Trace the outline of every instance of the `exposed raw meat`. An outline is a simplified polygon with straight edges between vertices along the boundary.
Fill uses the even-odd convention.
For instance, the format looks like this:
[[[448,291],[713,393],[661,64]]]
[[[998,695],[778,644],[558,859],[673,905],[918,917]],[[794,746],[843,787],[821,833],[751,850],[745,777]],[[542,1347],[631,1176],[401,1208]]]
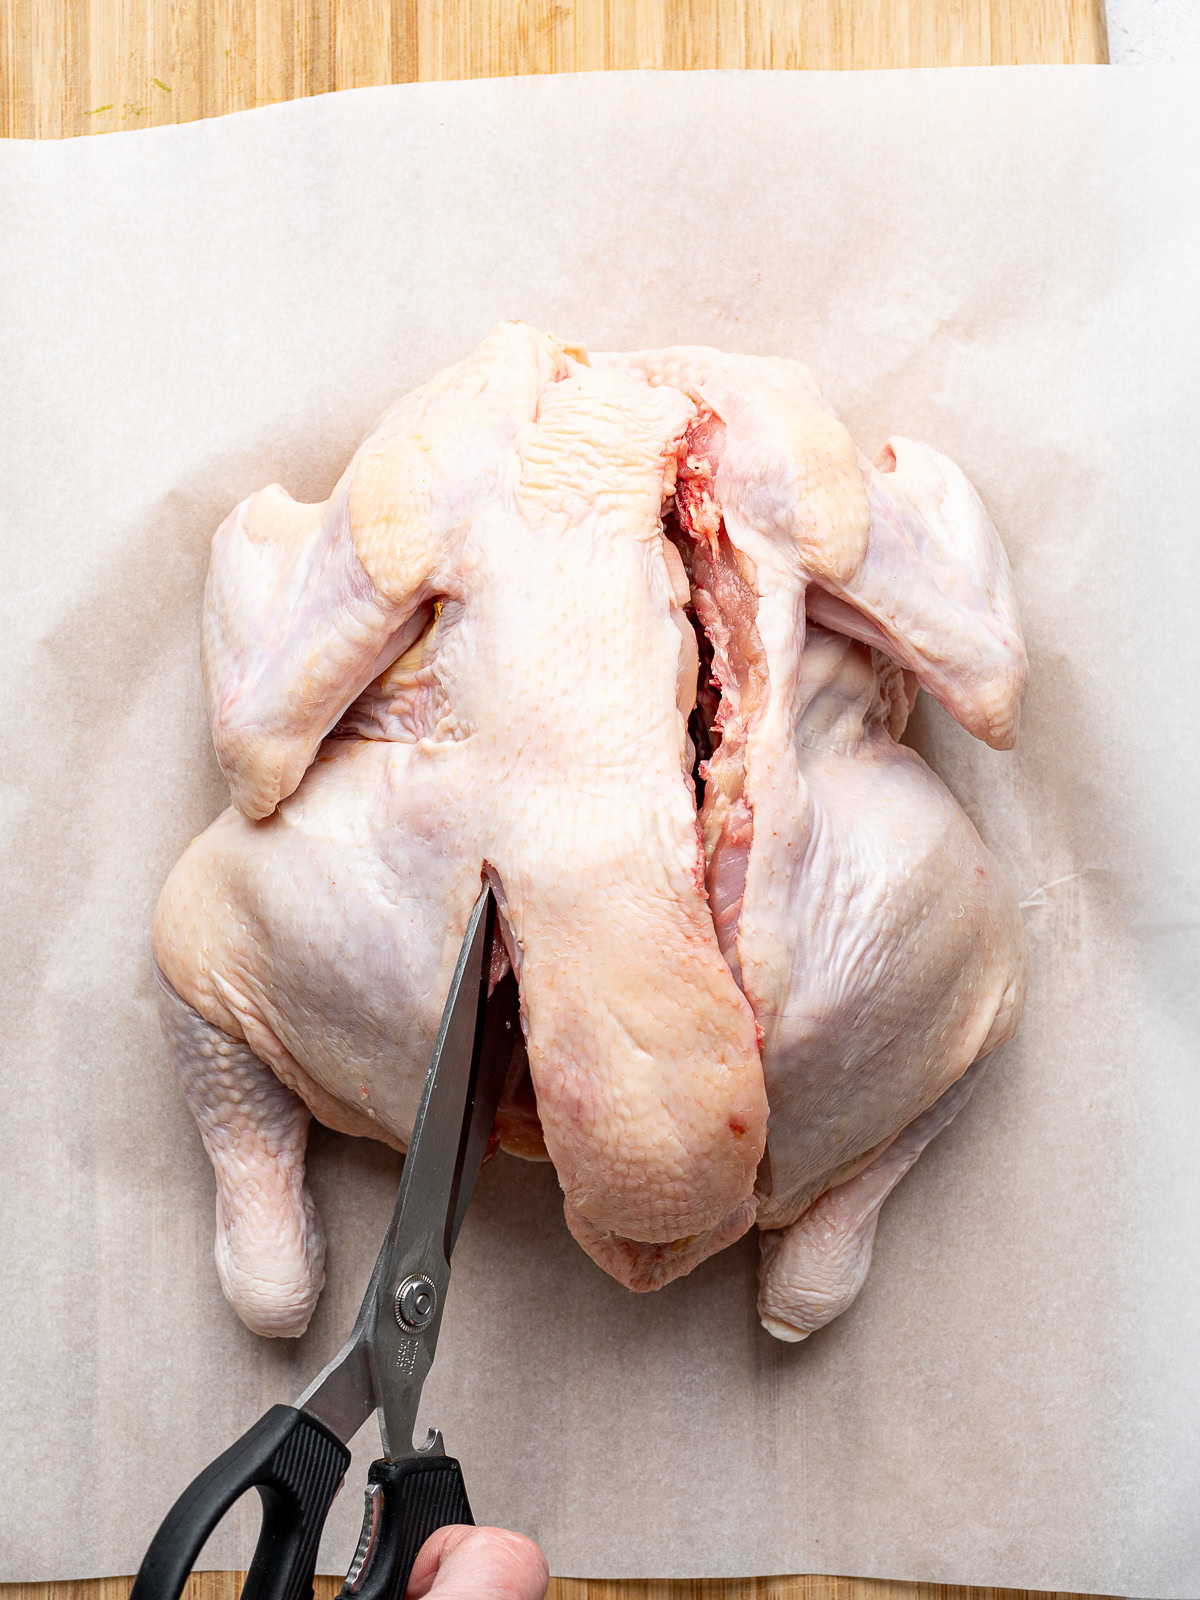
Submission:
[[[269,1334],[302,1332],[321,1287],[324,1243],[302,1180],[307,1118],[404,1144],[459,941],[483,872],[497,888],[505,946],[520,983],[523,1032],[497,1128],[505,1149],[556,1164],[570,1230],[596,1261],[632,1288],[657,1288],[759,1223],[765,1232],[760,1311],[773,1334],[800,1338],[848,1304],[863,1280],[881,1200],[970,1091],[969,1063],[1010,1036],[1021,1010],[1026,955],[1015,897],[957,804],[914,753],[897,744],[919,680],[970,730],[1000,746],[1013,741],[1026,664],[1001,547],[965,477],[927,447],[893,439],[873,467],[860,456],[802,367],[695,348],[598,359],[512,323],[386,416],[323,506],[299,506],[274,487],[239,506],[215,537],[205,608],[205,671],[215,742],[236,804],[190,847],[165,887],[154,926],[167,1040],[217,1173],[218,1268],[224,1290],[247,1324]]]

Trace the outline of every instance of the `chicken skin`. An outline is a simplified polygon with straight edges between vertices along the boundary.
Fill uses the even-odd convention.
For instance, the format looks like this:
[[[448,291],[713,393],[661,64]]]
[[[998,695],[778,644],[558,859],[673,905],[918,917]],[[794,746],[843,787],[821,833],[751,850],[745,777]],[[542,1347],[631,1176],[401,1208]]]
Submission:
[[[907,1168],[887,1146],[902,1134],[911,1162],[969,1092],[950,1093],[971,1063],[1012,1036],[1023,1005],[1027,957],[1021,914],[1001,870],[951,795],[916,754],[897,744],[919,683],[971,732],[1000,747],[1014,743],[1027,666],[1004,552],[977,496],[955,465],[924,445],[893,438],[873,464],[860,454],[800,365],[693,348],[603,359],[688,394],[699,407],[677,483],[676,525],[697,617],[713,648],[713,671],[724,692],[702,805],[710,902],[721,945],[763,1031],[762,1057],[772,1118],[756,1217],[764,1235],[760,1312],[772,1333],[799,1339],[849,1302],[866,1269],[879,1203]],[[831,1204],[803,1219],[816,1199],[866,1169],[854,1192],[878,1194],[874,1208],[838,1210],[840,1287],[809,1303],[802,1261],[814,1230],[831,1228]],[[790,1245],[766,1232],[794,1229]]]
[[[205,601],[204,669],[214,741],[234,805],[189,847],[164,887],[153,928],[164,1035],[217,1176],[217,1274],[239,1316],[265,1335],[302,1333],[323,1285],[324,1238],[303,1178],[308,1119],[404,1147],[458,948],[482,878],[492,881],[500,909],[493,975],[512,963],[520,986],[522,1030],[497,1128],[504,1148],[555,1163],[570,1231],[600,1266],[634,1289],[659,1288],[758,1224],[763,1231],[760,1313],[770,1332],[794,1340],[843,1309],[863,1281],[881,1200],[974,1086],[970,1063],[1010,1036],[1020,1012],[1026,962],[1019,913],[1001,872],[943,785],[898,738],[920,681],[971,731],[1001,747],[1013,742],[1025,665],[1002,549],[963,474],[927,448],[895,439],[874,467],[858,454],[802,367],[694,349],[598,358],[518,324],[501,325],[466,359],[394,406],[320,506],[298,505],[276,486],[239,505],[215,536]]]

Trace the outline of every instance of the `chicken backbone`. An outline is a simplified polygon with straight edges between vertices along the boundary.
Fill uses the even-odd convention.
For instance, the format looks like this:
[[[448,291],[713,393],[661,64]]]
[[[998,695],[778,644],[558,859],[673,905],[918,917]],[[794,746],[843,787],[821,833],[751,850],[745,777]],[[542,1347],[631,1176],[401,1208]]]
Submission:
[[[957,466],[925,445],[894,437],[868,461],[798,363],[690,347],[602,357],[512,322],[386,414],[322,505],[298,504],[276,485],[246,499],[215,534],[204,603],[203,668],[213,739],[234,803],[185,851],[160,897],[153,934],[164,1036],[217,1177],[216,1265],[224,1293],[249,1328],[276,1337],[303,1333],[323,1284],[324,1236],[303,1176],[308,1120],[405,1146],[466,921],[485,877],[500,905],[493,978],[511,965],[519,981],[522,1024],[496,1129],[503,1149],[555,1165],[570,1231],[597,1264],[633,1290],[660,1288],[752,1228],[761,1229],[760,1319],[780,1339],[799,1340],[846,1308],[864,1282],[881,1202],[974,1088],[977,1060],[1012,1036],[1022,1008],[1027,956],[1018,904],[999,867],[947,789],[900,737],[920,684],[971,733],[1000,749],[1013,744],[1027,668],[1005,555],[979,499]]]

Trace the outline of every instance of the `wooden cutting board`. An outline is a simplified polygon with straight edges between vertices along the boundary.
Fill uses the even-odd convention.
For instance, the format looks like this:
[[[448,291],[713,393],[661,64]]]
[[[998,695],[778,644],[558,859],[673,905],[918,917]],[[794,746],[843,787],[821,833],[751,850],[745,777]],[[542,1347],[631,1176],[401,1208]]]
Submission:
[[[617,68],[853,68],[1030,63],[1096,63],[1108,60],[1103,0],[186,0],[0,0],[0,136],[55,137],[187,121],[330,90],[415,80]]]
[[[1108,59],[1103,0],[188,0],[0,0],[0,136],[59,137],[181,122],[336,89],[428,79],[620,68],[854,68],[1031,63],[1103,63]],[[735,1580],[623,1582],[556,1580],[549,1600],[1026,1600],[1026,1592],[806,1576]],[[0,1600],[127,1600],[128,1578],[75,1583],[0,1585]],[[192,1580],[191,1600],[235,1600],[241,1575],[205,1573]],[[320,1579],[316,1600],[333,1600],[339,1581]]]

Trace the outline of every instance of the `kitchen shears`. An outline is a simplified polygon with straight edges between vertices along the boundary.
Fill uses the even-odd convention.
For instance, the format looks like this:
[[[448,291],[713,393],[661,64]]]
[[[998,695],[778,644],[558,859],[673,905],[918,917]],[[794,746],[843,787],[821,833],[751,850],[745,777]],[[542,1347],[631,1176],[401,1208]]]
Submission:
[[[346,1444],[377,1408],[384,1453],[369,1469],[362,1532],[341,1594],[365,1600],[402,1600],[416,1555],[428,1536],[444,1525],[473,1522],[458,1460],[446,1455],[440,1433],[433,1429],[420,1447],[412,1445],[419,1399],[434,1357],[450,1274],[450,1258],[489,1140],[509,1061],[518,1011],[517,985],[510,972],[487,997],[496,903],[485,887],[472,911],[434,1046],[390,1224],[347,1343],[292,1406],[276,1405],[190,1483],[159,1527],[135,1579],[130,1600],[176,1600],[208,1536],[237,1499],[253,1486],[262,1499],[262,1525],[241,1600],[309,1600],[322,1528],[352,1457]]]

